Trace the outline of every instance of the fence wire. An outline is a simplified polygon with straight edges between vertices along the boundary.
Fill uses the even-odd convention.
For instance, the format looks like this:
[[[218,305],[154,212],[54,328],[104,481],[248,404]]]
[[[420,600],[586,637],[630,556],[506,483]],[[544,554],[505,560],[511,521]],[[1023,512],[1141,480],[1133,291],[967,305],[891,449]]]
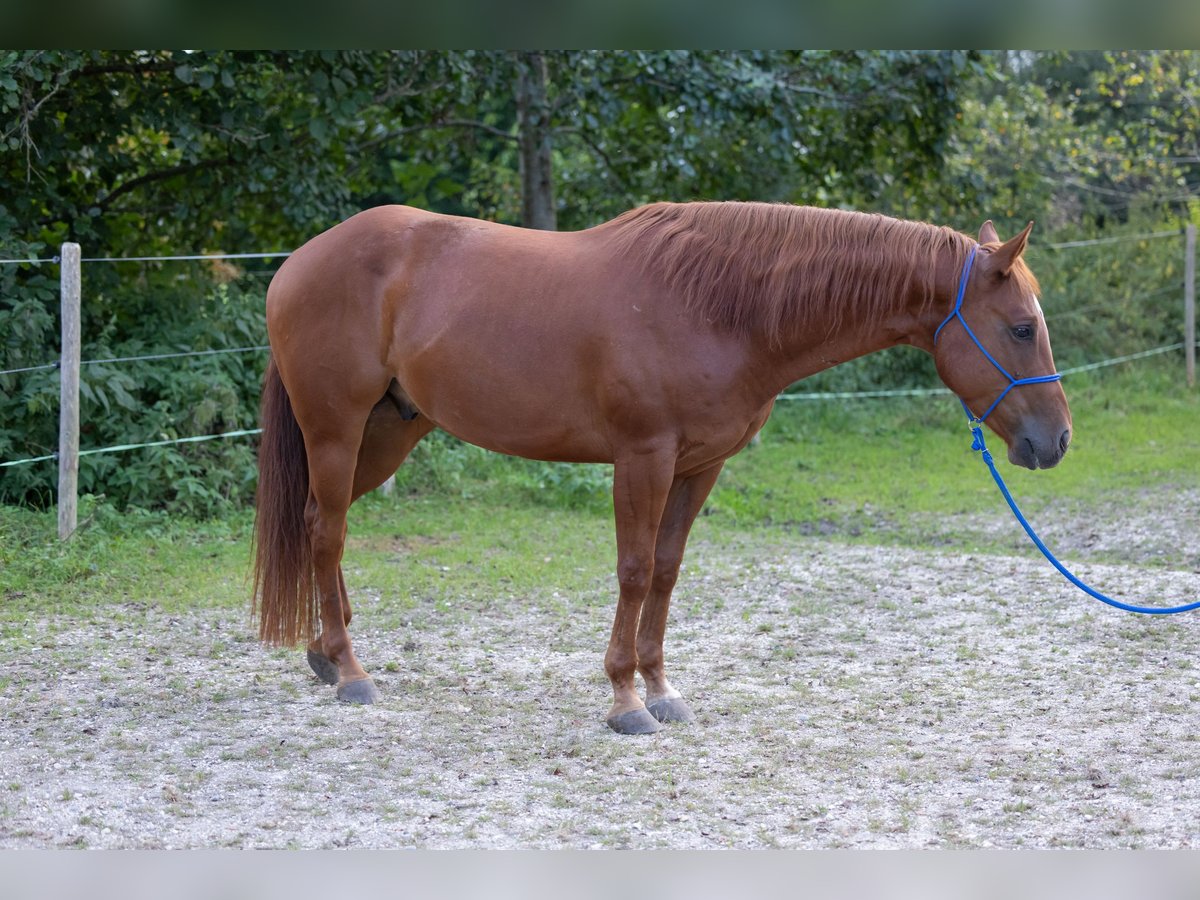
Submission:
[[[1104,245],[1125,242],[1182,236],[1185,232],[1181,229],[1129,235],[1120,235],[1107,238],[1100,238],[1043,244],[1039,245],[1045,249],[1055,250]]]
[[[897,397],[912,397],[942,395],[948,395],[952,393],[945,387],[938,388],[886,390],[876,391],[848,392],[819,392],[788,394],[780,394],[776,400],[820,400],[843,399],[867,399]],[[1168,345],[1061,370],[1059,374],[1065,377],[1071,375],[1100,369],[1181,349],[1187,345],[1182,341]]]
[[[81,258],[80,262],[87,263],[151,262],[164,261],[196,261],[238,259],[260,259],[285,258],[292,255],[292,251],[279,251],[275,252],[233,253],[156,256],[117,257],[103,257]]]
[[[241,353],[269,350],[269,345],[255,345],[244,347],[219,349],[200,351],[182,351],[178,352],[86,360],[81,360],[80,366],[102,364],[108,364],[171,359],[176,358]],[[60,368],[59,361],[47,364],[0,371],[0,376],[17,373]]]
[[[244,347],[198,351],[190,351],[99,359],[81,361],[80,365],[88,365],[122,363],[152,360],[160,360],[176,358],[253,352],[269,349],[269,345],[257,345]]]
[[[60,364],[57,361],[52,363],[33,366],[0,371],[0,376],[19,373],[60,368]]]
[[[203,442],[220,439],[248,436],[261,434],[262,428],[231,431],[213,434],[139,443],[123,444],[77,451],[79,457],[101,454],[120,452],[151,447]],[[46,455],[12,461],[0,462],[1,468],[59,459],[58,452]]]

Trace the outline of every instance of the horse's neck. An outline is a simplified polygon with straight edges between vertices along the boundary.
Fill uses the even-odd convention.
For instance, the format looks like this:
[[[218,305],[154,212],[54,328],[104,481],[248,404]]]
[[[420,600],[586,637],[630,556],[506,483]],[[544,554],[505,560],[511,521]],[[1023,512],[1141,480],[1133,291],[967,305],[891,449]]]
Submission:
[[[855,322],[845,322],[837,331],[827,334],[819,330],[813,330],[793,336],[790,340],[764,354],[775,367],[774,379],[779,389],[842,363],[901,344],[911,343],[904,329],[892,326],[875,328],[869,332],[855,330]]]
[[[954,262],[948,254],[940,254],[932,301],[928,303],[921,286],[913,284],[905,297],[900,298],[895,308],[872,323],[865,323],[862,318],[848,315],[829,318],[838,324],[827,328],[820,325],[802,328],[785,335],[775,346],[761,348],[764,357],[777,367],[774,379],[782,388],[804,378],[845,362],[896,346],[908,344],[931,353],[933,332],[952,304],[953,283],[957,275]],[[830,298],[829,302],[837,302],[837,298]]]

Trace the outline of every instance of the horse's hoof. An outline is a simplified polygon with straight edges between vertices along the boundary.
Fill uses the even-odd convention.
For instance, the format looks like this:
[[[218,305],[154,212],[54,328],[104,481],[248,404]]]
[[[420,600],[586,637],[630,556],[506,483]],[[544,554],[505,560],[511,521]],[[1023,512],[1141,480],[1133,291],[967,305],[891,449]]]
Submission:
[[[641,734],[651,734],[660,731],[662,726],[645,708],[638,708],[610,717],[606,720],[609,727],[617,733],[630,735]]]
[[[337,667],[326,657],[309,649],[307,653],[307,659],[311,668],[320,680],[328,685],[336,685],[339,681],[339,673]]]
[[[337,698],[344,702],[368,705],[377,702],[381,696],[372,679],[368,677],[339,685],[337,691]]]
[[[665,723],[672,722],[689,723],[695,721],[695,716],[687,702],[680,697],[663,697],[651,701],[646,704],[646,709],[657,721]]]

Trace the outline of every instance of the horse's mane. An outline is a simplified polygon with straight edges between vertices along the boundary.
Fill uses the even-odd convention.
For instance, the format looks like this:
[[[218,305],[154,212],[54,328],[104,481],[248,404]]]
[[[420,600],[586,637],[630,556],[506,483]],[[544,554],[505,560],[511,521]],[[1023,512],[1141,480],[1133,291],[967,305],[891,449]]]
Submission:
[[[682,204],[658,203],[631,210],[609,223],[617,248],[649,275],[660,279],[696,315],[742,333],[758,333],[777,343],[787,328],[815,328],[832,332],[850,315],[872,328],[904,302],[914,287],[923,292],[926,305],[932,302],[938,252],[949,249],[961,269],[973,240],[949,228],[890,218],[882,215],[779,204],[730,202],[698,202]]]

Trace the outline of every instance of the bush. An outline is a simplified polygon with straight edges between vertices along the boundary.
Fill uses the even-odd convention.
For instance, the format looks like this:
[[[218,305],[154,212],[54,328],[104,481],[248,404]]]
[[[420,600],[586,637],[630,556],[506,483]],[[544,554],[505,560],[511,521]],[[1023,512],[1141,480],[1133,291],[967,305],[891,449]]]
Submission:
[[[121,362],[94,362],[157,354],[220,350],[265,344],[262,286],[215,282],[212,278],[156,273],[106,285],[102,279],[90,279],[90,266],[84,272],[83,361],[80,403],[81,450],[256,428],[259,389],[266,351]],[[102,495],[120,508],[137,507],[205,516],[248,501],[253,495],[255,472],[253,439],[240,438],[139,449],[80,457],[79,493]],[[0,354],[0,370],[55,360],[59,341],[57,268],[45,272],[7,272],[0,301],[0,326],[9,337]],[[7,460],[46,455],[57,449],[60,374],[55,369],[0,376],[0,458]],[[44,508],[54,503],[56,484],[54,461],[5,468],[0,479],[0,501]]]

